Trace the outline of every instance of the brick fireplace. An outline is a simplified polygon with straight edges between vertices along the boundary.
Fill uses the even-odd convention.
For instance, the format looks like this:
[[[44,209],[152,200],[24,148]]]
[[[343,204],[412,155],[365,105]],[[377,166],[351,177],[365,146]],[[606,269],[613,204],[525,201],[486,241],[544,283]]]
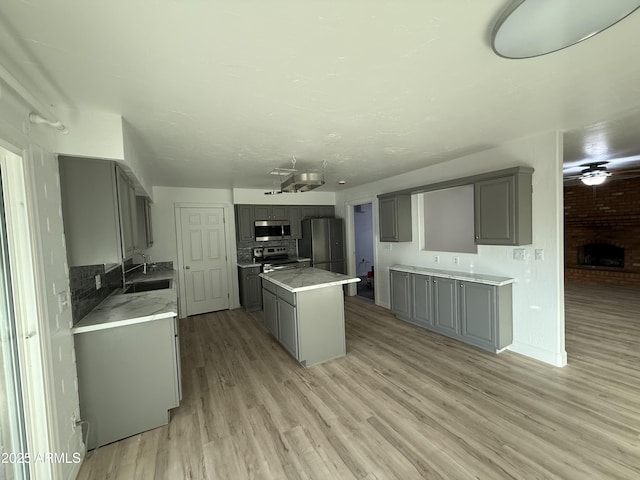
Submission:
[[[640,178],[617,180],[613,177],[603,185],[596,187],[590,187],[582,185],[568,186],[564,189],[565,241],[565,280],[586,283],[628,286],[640,286]]]

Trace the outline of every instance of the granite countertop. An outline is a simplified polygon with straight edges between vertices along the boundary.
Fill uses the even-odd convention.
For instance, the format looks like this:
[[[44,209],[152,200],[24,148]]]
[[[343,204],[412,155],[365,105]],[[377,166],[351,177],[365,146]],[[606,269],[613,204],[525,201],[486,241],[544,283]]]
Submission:
[[[361,280],[356,277],[351,277],[344,275],[310,267],[276,271],[260,274],[261,277],[291,292],[298,292],[358,282]]]
[[[391,270],[426,275],[430,275],[439,277],[479,283],[497,286],[507,285],[516,281],[512,278],[498,276],[475,273],[457,271],[443,270],[425,267],[418,267],[406,265],[394,265],[388,269]]]
[[[134,324],[178,316],[176,284],[174,280],[172,288],[125,294],[121,293],[123,289],[116,290],[74,326],[71,330],[72,334],[78,334]],[[154,271],[144,275],[140,272],[136,272],[127,282],[127,284],[169,279],[174,279],[175,271],[171,270]]]
[[[261,265],[261,263],[257,262],[238,262],[237,265],[238,267],[243,268],[256,267],[260,267]]]

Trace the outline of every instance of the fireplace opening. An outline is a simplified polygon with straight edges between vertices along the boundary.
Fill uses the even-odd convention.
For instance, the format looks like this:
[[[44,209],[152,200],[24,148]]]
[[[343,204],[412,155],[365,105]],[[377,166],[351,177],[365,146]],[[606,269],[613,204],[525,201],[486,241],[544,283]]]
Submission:
[[[589,243],[578,248],[578,264],[588,266],[601,267],[624,268],[624,248],[609,244],[603,243]]]

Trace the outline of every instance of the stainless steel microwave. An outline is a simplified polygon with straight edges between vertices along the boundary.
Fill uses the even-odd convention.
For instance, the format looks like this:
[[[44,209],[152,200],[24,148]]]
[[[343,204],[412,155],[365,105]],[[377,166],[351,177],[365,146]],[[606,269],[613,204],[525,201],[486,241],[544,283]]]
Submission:
[[[268,221],[254,221],[254,237],[256,241],[264,241],[289,239],[291,238],[291,229],[289,221],[283,220],[272,220]]]

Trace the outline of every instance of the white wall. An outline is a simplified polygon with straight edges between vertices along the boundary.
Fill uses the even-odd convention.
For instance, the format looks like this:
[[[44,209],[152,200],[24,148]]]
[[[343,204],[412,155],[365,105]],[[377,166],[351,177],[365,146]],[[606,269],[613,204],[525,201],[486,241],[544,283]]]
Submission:
[[[120,115],[106,112],[85,110],[81,111],[61,107],[56,111],[60,118],[70,131],[65,135],[56,135],[54,151],[59,154],[68,156],[110,160],[116,161],[134,183],[138,195],[153,197],[152,188],[148,168],[144,165],[140,156],[140,152],[136,149],[131,128]]]
[[[31,108],[4,89],[0,101],[0,143],[6,148],[21,156],[26,194],[26,206],[31,243],[22,245],[23,253],[33,259],[33,273],[38,317],[21,318],[21,325],[25,329],[17,333],[21,341],[27,333],[35,333],[21,348],[21,353],[29,356],[30,362],[22,365],[24,382],[43,392],[39,398],[27,398],[26,403],[35,408],[33,413],[46,421],[46,426],[40,425],[30,431],[36,436],[32,439],[38,450],[30,454],[53,452],[71,455],[82,450],[81,429],[72,427],[74,417],[78,418],[79,407],[73,339],[70,330],[72,321],[70,306],[59,305],[57,296],[61,294],[70,300],[57,161],[53,153],[57,132],[45,126],[30,125],[27,118]],[[35,463],[30,466],[34,478],[46,478],[75,479],[80,464],[68,463]],[[27,423],[39,420],[29,417]]]
[[[56,112],[59,117],[70,131],[65,135],[56,135],[55,151],[62,155],[119,160],[125,159],[122,126],[122,117],[117,114],[105,112],[69,109],[64,107],[59,107]]]
[[[354,212],[355,247],[356,273],[357,276],[365,276],[374,263],[373,238],[372,204],[367,203],[360,205],[361,212]],[[361,262],[364,258],[365,262]]]
[[[333,192],[313,191],[297,193],[286,193],[275,195],[265,195],[265,189],[249,189],[233,188],[233,204],[246,204],[291,205],[335,205],[336,198],[336,194]]]
[[[237,274],[235,266],[237,256],[235,238],[235,219],[233,213],[232,190],[220,189],[188,188],[172,187],[163,187],[153,186],[153,193],[154,201],[151,208],[153,227],[154,245],[145,252],[151,256],[153,261],[173,261],[176,269],[178,264],[177,237],[175,215],[175,205],[179,203],[210,204],[220,205],[228,207],[228,214],[225,218],[228,242],[227,247],[227,256],[232,276],[230,284],[230,291],[231,309],[240,307],[237,289]]]
[[[564,365],[566,361],[564,337],[562,190],[562,135],[556,131],[510,142],[496,148],[351,189],[338,193],[336,209],[344,214],[345,204],[361,198],[412,187],[515,166],[532,166],[535,170],[533,177],[533,244],[524,247],[528,255],[525,261],[513,261],[513,248],[501,246],[478,246],[478,254],[455,254],[460,260],[459,266],[452,263],[453,254],[449,255],[440,253],[441,263],[434,263],[434,252],[419,250],[420,233],[414,218],[420,206],[417,194],[412,197],[412,211],[414,216],[413,241],[402,243],[379,243],[378,238],[378,201],[374,201],[374,232],[376,239],[376,302],[389,309],[389,267],[396,263],[464,271],[474,270],[478,272],[516,278],[513,288],[514,316],[514,342],[510,350],[556,365]],[[533,249],[544,249],[544,260],[536,262],[533,258]]]

